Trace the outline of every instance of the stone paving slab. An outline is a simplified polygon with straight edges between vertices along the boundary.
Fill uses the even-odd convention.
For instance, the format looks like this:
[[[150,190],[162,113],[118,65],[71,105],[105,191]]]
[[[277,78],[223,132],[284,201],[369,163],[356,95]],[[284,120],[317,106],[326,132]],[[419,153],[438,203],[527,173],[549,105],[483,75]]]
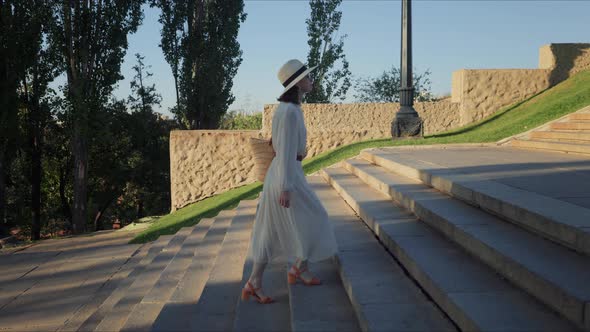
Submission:
[[[458,325],[463,330],[508,331],[555,331],[576,330],[569,323],[528,295],[498,276],[494,271],[447,240],[425,224],[415,219],[373,219],[374,229],[382,241],[420,284]],[[362,180],[342,169],[326,170],[326,176],[330,177],[339,190],[346,191],[351,200],[359,197],[363,199],[386,200],[386,195],[374,190],[370,194],[358,192],[353,184],[361,185]],[[358,204],[358,209],[364,209],[367,215],[371,215],[371,206],[367,204]],[[392,203],[391,210],[400,209]],[[408,225],[412,225],[413,230],[408,233]]]
[[[204,237],[201,241],[198,249],[195,253],[191,262],[171,297],[161,310],[152,326],[152,331],[190,331],[190,318],[195,309],[206,283],[227,231],[231,224],[232,220],[235,215],[235,209],[232,213],[225,213],[217,216]]]
[[[259,331],[264,332],[283,331],[287,332],[291,330],[290,321],[290,311],[287,278],[288,265],[284,264],[273,264],[266,267],[263,279],[263,288],[266,294],[274,299],[274,303],[266,305],[259,304],[255,300],[251,299],[247,301],[238,300],[233,328],[233,331],[250,331],[255,332]],[[251,261],[247,261],[245,265],[241,285],[245,285],[251,273],[252,265]]]
[[[243,275],[243,270],[250,238],[251,228],[254,221],[256,210],[256,201],[242,201],[238,207],[230,228],[227,232],[204,289],[191,317],[189,326],[191,331],[226,331],[232,329],[236,305],[241,293],[241,282]]]
[[[186,237],[192,232],[192,228],[186,228],[182,229],[174,235],[168,244],[153,259],[148,266],[146,265],[141,274],[133,282],[125,292],[125,294],[114,306],[96,328],[97,331],[117,331],[122,328],[138,303],[140,303],[144,296],[153,286],[170,261],[179,250]]]
[[[503,275],[530,293],[580,326],[584,324],[583,311],[589,295],[590,287],[586,281],[590,275],[590,263],[589,259],[558,245],[527,232],[464,203],[463,209],[459,209],[455,206],[444,204],[450,198],[414,180],[386,171],[380,167],[367,165],[362,167],[355,167],[354,173],[366,182],[368,178],[385,184],[390,188],[385,193],[407,208],[411,210],[421,219],[438,230]],[[486,237],[475,230],[495,230]],[[471,221],[465,218],[469,214]],[[581,273],[571,273],[567,271],[575,271]],[[512,237],[512,242],[505,240]]]
[[[306,286],[299,282],[295,285],[289,285],[289,293],[291,312],[291,331],[360,331],[360,329],[351,304],[343,287],[336,266],[332,260],[328,260],[320,262],[308,264],[310,269],[316,276],[322,280],[322,285],[318,286]]]
[[[510,186],[495,181],[483,180],[476,174],[464,174],[448,168],[423,161],[410,159],[393,154],[365,151],[362,155],[363,159],[376,164],[388,170],[422,182],[427,185],[461,200],[491,212],[517,224],[523,225],[545,237],[583,253],[590,254],[590,233],[583,228],[590,223],[590,210],[574,204]],[[352,167],[356,164],[362,164],[364,160],[350,160],[345,163]]]
[[[121,331],[140,331],[150,329],[157,318],[161,310],[173,293],[180,280],[182,279],[189,265],[193,259],[196,250],[212,224],[213,219],[203,219],[196,226],[192,228],[190,234],[186,237],[179,250],[173,257],[149,292],[145,295],[139,304],[135,307]]]
[[[130,258],[115,274],[110,277],[92,297],[69,318],[62,327],[59,328],[59,331],[78,331],[84,322],[96,312],[100,307],[112,294],[118,290],[121,284],[133,277],[132,273],[137,268],[139,268],[141,262],[148,253],[148,252],[152,244],[145,244],[138,250],[137,254]]]
[[[159,254],[163,248],[167,246],[170,241],[173,237],[173,235],[167,235],[163,236],[160,236],[156,241],[152,242],[146,254],[132,269],[126,277],[122,277],[122,280],[117,285],[114,291],[111,292],[104,301],[92,305],[92,306],[97,305],[99,306],[85,319],[80,324],[79,320],[74,323],[66,325],[66,328],[70,330],[89,331],[94,331],[101,322],[109,313],[112,309],[126,294],[127,289],[134,283],[135,279],[141,275],[146,267],[151,263],[155,256]],[[88,311],[92,311],[91,307]]]
[[[590,193],[586,188],[590,188],[590,157],[582,155],[574,155],[555,152],[519,149],[507,147],[485,147],[471,148],[455,147],[451,145],[444,148],[416,149],[405,149],[383,148],[368,150],[385,155],[389,154],[396,159],[405,160],[418,160],[438,166],[449,168],[458,173],[476,175],[482,179],[496,181],[517,188],[585,207],[590,209]],[[577,201],[571,201],[570,197],[577,197]],[[581,200],[582,196],[586,200]]]
[[[340,251],[335,261],[338,267],[340,277],[352,304],[361,329],[365,331],[457,331],[453,325],[436,306],[435,307],[378,242],[372,233],[355,214],[354,210],[350,208],[334,189],[320,177],[308,177],[310,183],[324,204],[333,223],[338,244],[345,243],[355,238],[363,238],[368,242],[350,251]],[[385,213],[383,205],[372,205],[381,214]],[[362,204],[371,204],[367,202]]]

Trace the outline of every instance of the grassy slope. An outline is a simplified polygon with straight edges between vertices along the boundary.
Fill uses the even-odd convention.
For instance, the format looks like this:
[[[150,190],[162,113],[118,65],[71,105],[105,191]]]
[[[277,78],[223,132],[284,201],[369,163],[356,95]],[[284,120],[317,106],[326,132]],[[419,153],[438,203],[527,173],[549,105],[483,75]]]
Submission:
[[[393,141],[389,138],[361,142],[348,145],[321,154],[303,162],[303,167],[306,174],[310,174],[339,161],[358,155],[361,150],[369,148],[405,145],[421,145],[457,143],[474,143],[493,142],[523,132],[580,109],[585,106],[590,105],[590,71],[585,71],[578,74],[554,87],[524,101],[500,110],[492,116],[470,125],[455,130],[426,137],[420,140],[411,140]],[[260,181],[245,186],[239,187],[190,205],[163,217],[131,241],[133,243],[143,243],[157,239],[160,235],[173,234],[182,227],[194,225],[202,218],[214,217],[222,210],[235,208],[241,200],[256,198],[263,187]]]

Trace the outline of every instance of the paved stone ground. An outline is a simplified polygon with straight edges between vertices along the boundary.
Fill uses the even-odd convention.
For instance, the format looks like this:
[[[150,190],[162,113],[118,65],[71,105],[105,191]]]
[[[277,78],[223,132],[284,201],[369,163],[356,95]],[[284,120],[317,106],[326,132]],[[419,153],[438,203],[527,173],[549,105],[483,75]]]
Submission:
[[[569,154],[558,152],[550,152],[535,150],[529,150],[506,147],[455,147],[445,146],[445,148],[417,149],[391,149],[385,148],[380,150],[396,153],[408,159],[418,160],[454,169],[453,171],[477,176],[483,179],[499,182],[503,184],[556,199],[564,201],[590,209],[590,157],[583,155]]]
[[[0,254],[0,330],[27,331],[55,331],[98,291],[111,276],[117,272],[142,245],[130,245],[126,243],[142,229],[125,230],[108,231],[62,239],[47,240],[17,252]]]

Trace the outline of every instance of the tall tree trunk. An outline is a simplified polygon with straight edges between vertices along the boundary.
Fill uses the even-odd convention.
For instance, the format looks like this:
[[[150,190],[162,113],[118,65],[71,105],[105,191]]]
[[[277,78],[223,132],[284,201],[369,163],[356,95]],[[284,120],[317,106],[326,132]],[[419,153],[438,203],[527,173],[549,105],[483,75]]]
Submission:
[[[144,201],[143,203],[143,198],[140,196],[137,204],[136,217],[138,219],[142,218],[144,215],[143,209]]]
[[[94,219],[94,225],[95,231],[98,231],[104,229],[102,221],[102,219],[106,210],[111,204],[114,201],[115,197],[114,195],[113,197],[107,200],[107,201],[97,212]]]
[[[41,136],[40,111],[38,94],[33,93],[30,100],[27,93],[27,102],[29,110],[29,139],[31,158],[31,195],[32,221],[31,240],[40,240],[41,224],[41,178],[42,174],[41,163]],[[24,80],[26,89],[26,80]]]
[[[77,123],[74,124],[74,135],[72,143],[72,147],[74,158],[74,165],[73,169],[74,175],[74,182],[73,186],[74,192],[74,198],[72,215],[73,233],[78,234],[85,232],[86,228],[87,214],[87,174],[88,157],[87,142],[87,126],[84,126],[84,120],[78,119]]]
[[[3,151],[0,151],[0,223],[2,226],[6,226],[6,188],[5,175],[6,171],[5,166],[5,156]]]
[[[60,168],[60,174],[59,189],[61,205],[62,212],[72,227],[73,230],[71,208],[66,195],[66,190],[67,180],[69,176],[68,170],[69,168],[67,165],[70,163],[66,163],[66,166]]]

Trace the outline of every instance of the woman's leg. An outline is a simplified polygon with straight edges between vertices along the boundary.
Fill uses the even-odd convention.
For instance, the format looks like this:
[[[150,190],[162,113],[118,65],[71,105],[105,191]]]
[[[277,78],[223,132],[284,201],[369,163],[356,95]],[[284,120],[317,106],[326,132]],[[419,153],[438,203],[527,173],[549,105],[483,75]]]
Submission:
[[[258,288],[262,287],[262,279],[264,271],[266,267],[267,263],[254,263],[252,268],[252,272],[248,281],[251,283],[254,288]]]
[[[304,271],[300,274],[301,278],[307,281],[311,281],[314,277],[314,275],[309,271],[308,266],[308,261],[305,259],[297,258],[294,265],[299,271]],[[292,267],[290,273],[295,274],[296,272]]]

